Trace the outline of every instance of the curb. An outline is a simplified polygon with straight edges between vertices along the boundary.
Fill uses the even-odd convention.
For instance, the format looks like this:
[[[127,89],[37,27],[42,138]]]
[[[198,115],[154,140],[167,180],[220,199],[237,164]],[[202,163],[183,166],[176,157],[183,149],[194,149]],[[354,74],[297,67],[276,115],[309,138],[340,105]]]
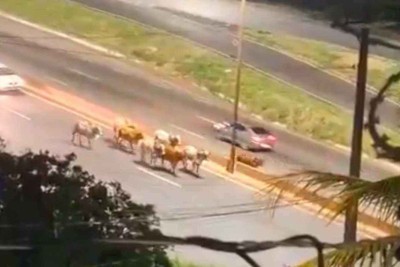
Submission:
[[[322,207],[326,207],[324,214],[335,214],[338,209],[338,203],[333,201],[330,199],[317,195],[288,182],[283,182],[279,184],[272,184],[267,181],[273,177],[262,171],[248,166],[238,162],[236,169],[239,174],[244,175],[241,177],[251,183],[260,183],[265,186],[258,188],[252,186],[253,188],[262,190],[270,186],[273,190],[270,192],[283,192],[296,198],[299,198],[315,205],[314,212],[318,212]],[[26,88],[26,91],[38,97],[58,105],[78,115],[103,124],[109,127],[113,122],[104,118],[99,118],[99,115],[96,116],[78,107],[79,106],[75,103],[74,107],[71,103],[66,103],[61,100],[55,98],[55,94],[53,95],[46,93],[46,86],[41,87],[39,82],[32,80],[30,84],[33,85]],[[360,212],[358,222],[360,226],[364,231],[373,236],[379,235],[378,232],[388,234],[396,234],[399,232],[400,228],[390,224],[381,221],[373,216]],[[209,160],[224,169],[228,161],[229,160],[225,157],[212,154]],[[218,171],[227,177],[231,177],[236,180],[241,179],[237,176]],[[55,92],[60,90],[52,88]],[[114,118],[119,114],[113,114]],[[70,95],[78,99],[81,98]],[[111,111],[109,115],[111,116]]]

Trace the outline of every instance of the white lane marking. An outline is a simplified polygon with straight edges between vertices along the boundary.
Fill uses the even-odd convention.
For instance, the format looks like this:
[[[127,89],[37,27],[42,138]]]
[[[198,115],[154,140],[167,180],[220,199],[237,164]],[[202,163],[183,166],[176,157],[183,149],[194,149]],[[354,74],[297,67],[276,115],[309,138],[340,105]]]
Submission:
[[[145,173],[169,184],[179,188],[181,188],[183,187],[179,184],[175,182],[169,180],[148,170],[144,168],[139,166],[138,168],[137,166],[137,169]]]
[[[79,70],[73,68],[69,68],[70,71],[73,72],[77,74],[93,80],[97,80],[96,81],[100,79],[98,78],[93,76]]]
[[[67,87],[69,85],[67,83],[56,78],[50,77],[47,78],[51,80],[52,80],[52,81]]]
[[[208,172],[213,175],[217,176],[225,180],[233,183],[239,186],[247,189],[251,191],[259,193],[263,193],[263,191],[254,187],[253,187],[241,182],[214,171],[204,166],[200,167],[207,172]]]
[[[217,122],[211,119],[198,115],[199,116],[195,116],[199,119],[202,120],[211,124],[216,124]]]
[[[2,105],[1,108],[20,117],[26,120],[31,121],[31,120],[32,119],[27,116],[23,114],[12,109]]]
[[[196,98],[194,99],[198,101],[206,104],[210,104],[210,100],[204,97],[194,97]]]
[[[206,138],[201,135],[195,133],[191,131],[184,128],[178,126],[174,124],[171,124],[171,128],[172,127],[186,133],[196,137],[200,139],[204,139]]]

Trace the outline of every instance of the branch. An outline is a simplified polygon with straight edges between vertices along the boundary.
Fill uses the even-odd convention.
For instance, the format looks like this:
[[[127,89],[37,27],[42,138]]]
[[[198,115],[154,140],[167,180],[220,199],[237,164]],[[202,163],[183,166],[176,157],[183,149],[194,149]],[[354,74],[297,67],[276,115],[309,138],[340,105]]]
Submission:
[[[179,245],[187,245],[196,246],[212,250],[229,253],[235,253],[252,266],[255,267],[260,266],[246,254],[251,253],[265,251],[279,247],[295,247],[308,248],[312,247],[316,248],[318,255],[318,267],[324,267],[323,249],[330,248],[335,248],[337,245],[321,242],[316,238],[310,235],[299,235],[276,241],[271,241],[257,242],[253,241],[235,242],[227,242],[216,239],[197,236],[183,238],[161,235],[154,239],[148,239],[142,238],[134,240],[106,239],[99,239],[92,241],[96,244],[102,246],[109,246],[113,247],[118,246],[125,249],[132,249],[136,245],[166,246]]]
[[[378,131],[377,126],[379,123],[379,118],[376,114],[378,107],[384,100],[386,92],[390,89],[392,85],[400,81],[400,72],[397,72],[389,77],[386,82],[383,86],[379,91],[377,95],[370,100],[370,108],[368,116],[368,121],[366,125],[373,141],[373,146],[378,158],[381,157],[389,159],[396,161],[400,161],[400,146],[392,146],[389,141],[389,137],[384,134],[381,135]]]
[[[360,31],[357,27],[353,27],[352,28],[351,23],[343,23],[333,22],[331,25],[332,28],[336,28],[341,30],[346,33],[350,34],[357,38],[357,40],[360,40]],[[400,45],[397,44],[376,36],[371,36],[369,39],[369,44],[372,45],[377,46],[381,46],[392,49],[396,50],[400,50]]]

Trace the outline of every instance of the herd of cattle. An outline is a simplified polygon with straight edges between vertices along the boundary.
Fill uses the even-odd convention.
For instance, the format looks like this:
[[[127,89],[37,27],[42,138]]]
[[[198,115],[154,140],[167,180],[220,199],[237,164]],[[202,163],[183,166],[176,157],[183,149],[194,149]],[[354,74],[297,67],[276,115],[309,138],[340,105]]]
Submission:
[[[147,163],[151,166],[155,166],[159,160],[163,168],[165,161],[169,162],[171,167],[170,171],[175,175],[178,164],[181,163],[186,171],[191,164],[191,170],[194,174],[199,175],[199,170],[203,161],[207,160],[210,154],[207,150],[199,149],[190,145],[183,146],[179,135],[171,134],[163,130],[157,130],[154,134],[154,138],[146,137],[139,127],[126,118],[116,118],[113,129],[114,137],[114,142],[121,148],[127,143],[133,153],[136,146],[140,151],[140,158],[143,163]],[[90,149],[92,141],[103,135],[101,128],[88,121],[77,121],[73,128],[72,135],[72,141],[75,145],[76,138],[78,138],[80,147],[82,145],[82,136],[86,139]]]

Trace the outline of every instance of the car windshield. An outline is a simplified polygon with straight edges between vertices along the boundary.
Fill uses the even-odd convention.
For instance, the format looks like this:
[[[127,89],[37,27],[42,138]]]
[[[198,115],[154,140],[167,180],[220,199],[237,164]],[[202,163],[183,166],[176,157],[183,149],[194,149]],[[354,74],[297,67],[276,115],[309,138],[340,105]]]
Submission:
[[[251,128],[254,133],[262,135],[270,134],[270,132],[265,129],[261,127],[253,127]]]
[[[239,123],[233,123],[232,122],[231,127],[237,128],[235,129],[243,131],[247,128],[245,126]]]
[[[11,69],[5,68],[0,68],[0,76],[10,75],[14,75],[15,74]]]

